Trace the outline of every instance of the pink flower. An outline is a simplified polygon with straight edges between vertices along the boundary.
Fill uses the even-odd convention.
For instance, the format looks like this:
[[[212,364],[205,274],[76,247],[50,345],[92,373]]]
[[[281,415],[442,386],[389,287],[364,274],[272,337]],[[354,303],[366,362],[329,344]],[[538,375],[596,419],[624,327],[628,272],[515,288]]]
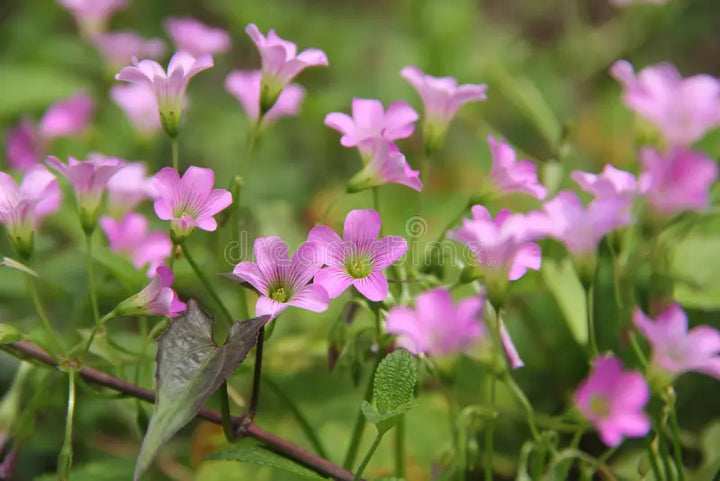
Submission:
[[[84,32],[90,36],[97,34],[103,30],[108,20],[116,10],[126,7],[127,0],[58,0],[59,3],[69,10]]]
[[[563,243],[572,256],[594,256],[599,243],[605,235],[615,230],[628,225],[631,220],[630,215],[627,211],[627,200],[620,198],[596,198],[586,208],[575,193],[570,191],[562,191],[554,198],[544,204],[544,215],[538,215],[534,220],[538,229],[545,229],[548,235]]]
[[[623,59],[614,63],[610,72],[624,87],[623,100],[628,107],[655,124],[668,142],[672,145],[688,145],[702,138],[707,131],[720,125],[720,80],[708,75],[699,75],[683,78],[672,64],[665,63],[645,68],[636,76],[631,64]]]
[[[289,306],[295,306],[315,312],[324,312],[329,306],[329,297],[325,288],[317,284],[307,284],[322,267],[323,260],[318,246],[312,242],[303,243],[290,260],[286,244],[279,238],[274,236],[257,238],[254,245],[254,252],[257,263],[241,262],[232,270],[236,276],[252,285],[260,293],[256,306],[256,316],[269,315],[271,321]]]
[[[165,27],[177,49],[185,51],[196,57],[205,54],[213,55],[223,53],[229,50],[231,46],[231,41],[230,37],[226,31],[220,28],[209,26],[193,18],[168,18],[165,23]]]
[[[0,221],[8,231],[9,237],[22,257],[29,257],[32,251],[33,241],[33,232],[44,217],[58,210],[61,203],[61,195],[56,178],[43,165],[37,165],[27,170],[19,186],[14,179],[4,172],[0,172]]]
[[[182,107],[186,89],[191,78],[198,73],[213,66],[213,58],[209,55],[202,55],[197,58],[186,52],[181,51],[174,54],[169,63],[167,73],[157,62],[150,60],[143,60],[138,62],[136,58],[132,59],[133,65],[125,67],[114,77],[119,80],[146,85],[150,87],[155,95],[162,125],[167,134],[172,137],[176,137],[178,133],[182,114]]]
[[[28,119],[22,119],[17,126],[8,130],[6,137],[6,156],[9,166],[15,169],[25,171],[37,165],[44,149],[43,142],[40,138],[33,123]]]
[[[698,326],[688,331],[688,318],[679,304],[675,303],[659,314],[656,320],[647,317],[639,308],[635,308],[633,315],[634,323],[643,335],[648,339],[653,349],[652,364],[671,379],[689,371],[696,371],[704,373],[720,380],[720,332],[715,328],[708,326]]]
[[[505,209],[499,212],[493,220],[487,209],[481,205],[472,206],[472,219],[463,219],[463,225],[453,231],[448,231],[448,237],[466,244],[488,279],[500,282],[519,279],[530,269],[539,270],[541,263],[541,253],[539,245],[528,241],[540,235],[534,231],[528,216],[521,214],[511,214],[509,210]]]
[[[413,86],[420,96],[423,102],[425,111],[424,132],[426,143],[432,148],[437,148],[442,141],[449,124],[461,106],[469,102],[482,100],[486,99],[487,84],[477,85],[472,84],[458,85],[456,79],[452,77],[436,77],[424,74],[421,70],[413,66],[407,66],[401,70],[401,76]]]
[[[157,103],[153,91],[149,86],[141,84],[129,84],[127,85],[116,85],[111,88],[110,94],[111,98],[125,113],[137,131],[144,133],[153,133],[161,128],[160,120]]]
[[[702,154],[683,147],[677,147],[670,150],[666,155],[652,148],[643,148],[640,152],[640,159],[643,165],[643,170],[639,178],[639,188],[641,193],[647,200],[654,213],[663,217],[669,217],[684,211],[701,211],[710,205],[710,189],[718,177],[718,169],[715,161]]]
[[[167,50],[164,43],[161,39],[155,38],[145,39],[136,33],[131,31],[115,32],[102,33],[93,37],[92,41],[95,46],[101,53],[108,64],[114,69],[120,68],[132,61],[133,57],[156,59],[163,56]]]
[[[225,89],[239,101],[251,121],[257,121],[260,114],[261,81],[262,73],[258,70],[252,71],[234,70],[225,79]],[[263,117],[262,122],[267,123],[282,117],[298,115],[305,94],[304,88],[296,84],[288,84],[280,93],[275,103]]]
[[[409,137],[414,131],[414,123],[420,116],[404,101],[393,102],[385,112],[379,100],[354,98],[352,102],[352,118],[346,114],[337,112],[329,113],[325,119],[325,124],[343,134],[340,141],[344,147],[359,147],[363,153],[368,154],[364,146],[371,145],[376,141],[381,139],[390,142],[394,140]]]
[[[154,209],[159,218],[163,220],[172,220],[172,232],[180,238],[186,237],[196,227],[208,231],[214,231],[218,227],[214,216],[232,203],[232,197],[229,191],[222,189],[213,189],[214,181],[214,173],[211,169],[190,166],[181,178],[175,170],[168,167],[164,168],[153,177],[152,183],[158,194],[154,204]]]
[[[595,174],[579,171],[572,172],[571,176],[579,185],[583,190],[592,194],[597,198],[610,198],[617,197],[632,200],[637,192],[637,182],[635,176],[629,172],[617,169],[612,164],[606,164],[601,174]]]
[[[616,7],[620,8],[629,6],[633,4],[654,4],[659,5],[667,3],[668,0],[609,0],[610,4]]]
[[[135,162],[131,163],[127,163],[114,175],[110,179],[107,184],[109,210],[115,213],[120,213],[125,212],[134,208],[142,201],[148,199],[154,199],[157,195],[156,191],[147,175],[147,168],[145,164],[141,162]]]
[[[111,252],[122,253],[130,258],[135,268],[141,269],[148,265],[148,275],[153,275],[157,267],[163,264],[171,254],[172,248],[172,243],[168,234],[160,231],[148,232],[148,221],[143,215],[133,212],[129,212],[119,221],[107,216],[100,219],[100,225],[108,239]]]
[[[482,313],[484,300],[479,296],[470,297],[455,304],[449,291],[440,287],[422,293],[415,298],[415,308],[401,306],[391,307],[386,320],[386,331],[397,336],[396,345],[416,355],[423,353],[432,356],[444,356],[459,352],[466,352],[483,334]]]
[[[407,251],[407,242],[404,238],[396,236],[387,236],[378,239],[381,228],[381,218],[376,210],[353,210],[346,216],[342,240],[331,228],[324,226],[316,226],[309,232],[308,241],[318,244],[323,261],[328,267],[321,270],[314,276],[314,283],[323,286],[331,298],[336,298],[352,284],[364,296],[372,301],[381,301],[388,295],[388,282],[381,271],[401,257]]]
[[[162,264],[156,269],[151,281],[142,291],[120,303],[116,308],[116,315],[151,315],[167,317],[176,317],[186,310],[186,304],[180,301],[176,293],[171,287],[174,280],[174,275],[172,270]]]
[[[305,68],[316,66],[328,66],[328,61],[324,52],[317,49],[307,49],[298,54],[296,44],[282,39],[271,28],[265,38],[255,24],[249,24],[245,30],[257,47],[261,57],[262,66],[261,113],[267,112],[274,104],[283,88],[299,74]]]
[[[125,164],[120,158],[108,157],[98,154],[90,154],[87,161],[79,161],[69,156],[67,166],[54,156],[49,156],[46,161],[48,165],[55,169],[69,181],[73,188],[78,206],[82,224],[84,229],[92,231],[96,223],[98,212],[102,197],[108,182]]]
[[[401,184],[419,192],[424,187],[419,177],[419,171],[411,169],[404,156],[400,153],[395,145],[381,140],[370,142],[366,145],[375,144],[371,147],[363,147],[366,151],[371,152],[371,157],[362,170],[350,179],[347,186],[348,192],[358,192],[370,188],[391,183]]]
[[[522,192],[540,199],[544,199],[547,194],[547,190],[538,180],[536,167],[532,162],[525,160],[517,162],[515,152],[510,145],[501,140],[499,141],[489,135],[488,140],[492,157],[492,167],[489,175],[493,188],[503,193]]]
[[[623,372],[622,364],[617,358],[610,356],[605,356],[597,359],[590,375],[579,387],[574,397],[575,403],[584,416],[594,424],[598,431],[603,442],[607,445],[613,447],[620,444],[624,436],[635,437],[644,437],[650,429],[650,421],[644,413],[643,408],[649,400],[650,394],[648,386],[642,374],[636,371]]]
[[[51,105],[45,113],[39,123],[39,133],[42,138],[47,139],[59,137],[76,135],[83,132],[87,128],[94,111],[94,104],[91,98],[86,95],[81,93],[73,96],[65,100],[57,102]]]

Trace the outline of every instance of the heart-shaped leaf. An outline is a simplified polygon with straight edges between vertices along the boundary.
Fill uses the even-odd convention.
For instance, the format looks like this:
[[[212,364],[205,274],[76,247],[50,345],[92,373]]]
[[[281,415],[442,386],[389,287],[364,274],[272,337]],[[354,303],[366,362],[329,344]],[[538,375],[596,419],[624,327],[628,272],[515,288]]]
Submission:
[[[155,457],[160,447],[173,435],[193,418],[198,410],[215,390],[220,386],[245,358],[257,341],[258,332],[267,321],[268,316],[235,322],[228,332],[227,340],[223,346],[217,346],[212,335],[213,320],[196,301],[190,299],[187,310],[183,316],[173,321],[165,332],[158,340],[158,348],[156,374],[157,396],[153,414],[140,450],[135,469],[134,480],[138,480]]]

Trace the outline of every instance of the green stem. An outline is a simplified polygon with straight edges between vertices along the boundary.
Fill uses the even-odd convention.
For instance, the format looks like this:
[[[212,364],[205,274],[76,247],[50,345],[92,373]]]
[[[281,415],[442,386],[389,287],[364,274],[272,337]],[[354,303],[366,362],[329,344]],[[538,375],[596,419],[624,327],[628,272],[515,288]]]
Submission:
[[[494,441],[494,418],[489,418],[485,434],[484,458],[485,464],[485,480],[492,481],[494,473],[493,465]],[[494,372],[492,372],[490,380],[490,393],[489,400],[491,408],[494,409],[496,402],[496,377]],[[463,470],[467,470],[467,466],[463,466]]]
[[[35,279],[31,277],[28,277],[28,285],[36,312],[40,318],[47,335],[53,351],[52,355],[55,357],[59,354],[64,356],[64,351],[52,326],[46,314],[39,296]]]
[[[286,406],[294,417],[318,456],[328,459],[327,453],[311,425],[290,397],[282,391],[282,390],[274,381],[263,375],[263,382]]]
[[[586,306],[588,337],[588,341],[591,358],[597,357],[599,353],[595,332],[594,319],[594,302],[593,304],[594,289],[592,285],[591,285],[586,288]]]
[[[241,177],[246,178],[250,172],[252,156],[257,139],[259,136],[260,128],[262,121],[263,117],[259,115],[257,120],[253,126],[249,134],[247,142],[245,157],[245,161],[244,165],[241,169]]]
[[[638,343],[636,333],[633,331],[631,331],[629,337],[631,347],[635,355],[642,366],[643,370],[647,370],[648,363],[647,359]]]
[[[326,209],[321,220],[321,224],[325,223],[332,209],[346,193],[346,191],[342,190],[344,191],[339,192],[330,203]]]
[[[362,438],[365,426],[365,418],[360,409],[358,411],[353,430],[350,443],[343,463],[343,467],[348,470],[352,470],[352,466],[354,465],[358,453],[360,442]],[[381,354],[378,354],[367,383],[363,399],[368,402],[372,402],[374,374],[382,358]]]
[[[92,344],[96,335],[98,330],[109,320],[115,317],[115,310],[113,310],[97,321],[93,327],[83,348],[82,355],[81,359],[84,360],[89,352]]]
[[[562,480],[566,479],[569,471],[573,463],[572,459],[567,462],[560,465],[556,474],[556,479]],[[570,443],[569,449],[577,450],[580,441],[585,430],[584,426],[580,426],[575,433]]]
[[[445,240],[447,232],[460,221],[466,212],[471,206],[472,204],[471,200],[469,200],[458,213],[457,215],[453,217],[443,229],[437,239],[435,243],[439,243]]]
[[[361,476],[368,464],[383,438],[384,432],[378,432],[372,444],[367,453],[363,459],[358,469],[353,478],[353,481],[360,480]]]
[[[69,480],[69,470],[72,465],[73,455],[72,440],[75,404],[75,390],[76,372],[72,370],[68,373],[69,377],[68,399],[64,442],[58,458],[58,476],[60,481],[65,481]]]
[[[87,264],[88,282],[88,288],[89,290],[94,320],[96,325],[100,322],[94,274],[93,264],[92,243],[92,232],[86,233]]]
[[[216,303],[217,303],[225,316],[229,326],[232,326],[233,322],[233,316],[225,306],[216,291],[213,287],[192,256],[187,248],[187,245],[184,241],[181,245],[185,257],[198,278]]]
[[[262,365],[265,334],[265,328],[263,325],[258,334],[258,338],[255,353],[255,361],[253,375],[253,383],[250,403],[248,413],[252,420],[256,412],[259,401],[260,389],[262,381]]]
[[[372,189],[373,205],[373,209],[377,211],[379,214],[380,210],[379,191],[379,187],[373,187]]]
[[[237,179],[234,183],[234,192],[235,208],[232,214],[232,221],[231,225],[232,233],[231,237],[234,244],[238,249],[238,253],[242,253],[242,247],[240,244],[239,222],[241,213],[240,195],[242,190],[242,181]],[[246,296],[245,289],[239,289],[240,313],[241,317],[244,321],[250,318],[248,305]],[[238,262],[240,262],[241,258],[238,258]]]
[[[673,447],[675,459],[675,463],[677,468],[680,481],[685,481],[684,465],[682,458],[682,450],[680,440],[680,432],[676,412],[674,406],[668,406],[670,424],[672,433]]]
[[[171,140],[172,160],[172,164],[174,169],[179,173],[179,161],[178,142],[177,137],[173,137]]]
[[[232,423],[229,403],[228,388],[227,381],[221,385],[219,390],[221,399],[220,399],[222,418],[222,425],[225,436],[228,442],[235,442],[236,438],[235,430]]]
[[[658,457],[658,453],[655,444],[655,440],[649,438],[646,446],[648,457],[653,474],[656,481],[663,481],[664,478],[660,469],[657,457]]]
[[[405,415],[401,415],[395,428],[394,448],[395,460],[395,477],[401,479],[405,479],[405,440],[406,430]]]
[[[540,435],[535,420],[535,413],[531,404],[520,387],[516,383],[508,371],[505,371],[502,376],[502,379],[513,394],[524,408],[526,412],[528,425],[535,441],[540,443]]]

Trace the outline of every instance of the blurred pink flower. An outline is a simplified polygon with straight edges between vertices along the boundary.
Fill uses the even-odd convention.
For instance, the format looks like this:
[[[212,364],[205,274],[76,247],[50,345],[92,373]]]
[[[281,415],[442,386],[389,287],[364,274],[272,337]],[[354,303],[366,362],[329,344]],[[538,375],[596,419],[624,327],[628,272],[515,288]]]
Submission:
[[[698,326],[688,331],[688,320],[686,314],[679,304],[673,303],[654,320],[645,315],[639,308],[635,308],[633,315],[634,323],[642,334],[648,339],[653,349],[652,364],[670,378],[667,382],[672,382],[673,378],[689,371],[696,371],[704,373],[720,380],[720,333],[716,328],[709,326]]]
[[[107,22],[112,15],[119,9],[124,8],[127,4],[127,0],[56,0],[72,14],[78,24],[85,33],[90,36],[96,35],[104,29]]]
[[[665,154],[651,148],[643,148],[640,152],[640,160],[643,165],[643,169],[639,177],[639,186],[640,192],[647,200],[654,213],[664,217],[669,217],[684,211],[701,211],[710,205],[710,189],[718,177],[718,168],[715,161],[701,153],[682,147],[675,147]]]
[[[623,372],[622,364],[617,358],[610,356],[604,356],[596,359],[595,364],[588,378],[581,383],[574,397],[575,403],[583,415],[594,424],[599,433],[602,440],[608,446],[613,447],[620,444],[624,436],[635,437],[643,437],[650,431],[650,421],[643,411],[644,406],[648,403],[650,396],[649,388],[642,374],[636,371]]]
[[[384,111],[382,104],[379,100],[354,98],[352,102],[352,117],[344,113],[334,112],[326,115],[325,124],[329,127],[338,131],[343,134],[340,141],[344,147],[358,147],[363,153],[367,155],[366,145],[374,145],[374,141],[383,140],[387,142],[411,136],[414,131],[414,123],[419,117],[409,104],[403,101],[394,102]]]
[[[525,365],[519,354],[509,333],[503,321],[500,318],[500,338],[501,346],[509,363],[511,369],[515,370],[524,366]]]
[[[157,267],[163,264],[171,254],[172,248],[172,243],[168,234],[160,231],[148,232],[148,221],[143,215],[133,212],[128,212],[122,219],[118,220],[108,216],[102,217],[99,222],[101,227],[108,239],[111,251],[128,256],[136,269],[141,269],[149,264],[147,272],[148,276],[153,275]]]
[[[36,127],[30,119],[23,118],[18,125],[8,130],[6,137],[6,157],[8,165],[15,169],[25,171],[37,165],[44,152],[44,143],[37,132]]]
[[[487,84],[478,85],[472,84],[458,85],[456,79],[452,77],[436,77],[424,74],[418,67],[408,66],[401,70],[401,76],[413,86],[423,101],[425,114],[424,125],[424,133],[426,143],[432,148],[437,148],[442,141],[449,124],[461,106],[469,102],[482,100],[486,99]]]
[[[614,197],[632,200],[637,192],[637,181],[635,177],[632,173],[617,169],[612,164],[606,164],[601,174],[595,174],[579,171],[572,172],[571,177],[577,182],[581,189],[592,194],[597,198],[612,198]]]
[[[509,280],[516,280],[525,275],[527,269],[539,270],[541,263],[541,254],[540,247],[535,243],[529,241],[540,236],[526,215],[522,214],[511,214],[508,209],[501,210],[493,220],[487,208],[476,204],[472,209],[472,219],[463,218],[463,225],[455,230],[448,231],[447,237],[466,244],[473,254],[478,264],[485,274],[489,281],[501,282]]]
[[[244,261],[238,264],[233,271],[234,275],[250,284],[260,293],[256,306],[256,316],[270,315],[270,320],[275,318],[289,306],[295,306],[315,312],[323,312],[328,308],[329,302],[328,292],[322,286],[308,283],[322,267],[323,259],[318,247],[314,242],[305,242],[298,249],[294,256],[290,260],[286,244],[278,237],[258,237],[253,245],[256,263]]]
[[[363,151],[370,152],[370,159],[361,171],[351,178],[347,187],[349,192],[358,192],[369,188],[392,183],[402,184],[419,192],[424,187],[419,177],[419,171],[411,169],[404,156],[400,153],[395,145],[382,140],[368,141],[365,145],[374,147],[363,147]]]
[[[187,236],[196,227],[208,231],[214,231],[218,227],[214,216],[232,203],[232,197],[229,191],[222,189],[213,189],[214,181],[214,173],[211,169],[191,166],[186,171],[182,177],[174,169],[167,167],[162,169],[152,178],[152,184],[158,194],[154,204],[154,210],[160,219],[172,221],[172,233],[181,238]]]
[[[454,304],[450,291],[441,287],[420,293],[416,298],[414,308],[399,306],[392,307],[388,313],[386,321],[386,332],[397,335],[396,345],[416,355],[423,353],[432,356],[444,356],[467,351],[484,333],[482,317],[484,299],[479,296],[470,297]]]
[[[655,124],[671,146],[680,145],[689,145],[703,137],[708,130],[720,126],[720,80],[706,74],[683,78],[672,64],[665,63],[645,68],[636,76],[632,65],[623,59],[614,63],[610,73],[624,86],[623,99],[628,107]]]
[[[317,243],[323,261],[328,267],[320,270],[314,277],[314,283],[323,286],[331,298],[336,298],[352,284],[363,296],[372,301],[382,301],[388,294],[388,283],[382,271],[401,257],[407,251],[407,242],[403,237],[389,236],[379,238],[381,227],[381,218],[376,210],[353,210],[346,216],[342,240],[331,228],[324,226],[316,226],[309,232],[308,241]]]
[[[120,303],[116,308],[116,315],[151,315],[167,317],[176,317],[186,310],[186,304],[180,301],[176,293],[171,287],[174,280],[174,275],[172,270],[162,265],[157,267],[151,281],[142,291]]]
[[[113,69],[121,68],[131,62],[133,57],[155,59],[161,57],[165,54],[166,50],[165,44],[161,39],[155,38],[145,39],[136,33],[131,31],[120,31],[97,34],[92,40],[96,48],[100,51],[108,65]]]
[[[122,68],[122,70],[114,77],[119,80],[146,85],[151,88],[156,98],[161,122],[164,129],[169,136],[174,137],[178,136],[182,113],[183,102],[186,89],[191,78],[198,73],[213,66],[213,58],[208,55],[202,55],[197,58],[186,52],[181,51],[174,54],[169,63],[167,73],[157,62],[150,60],[143,60],[138,62],[136,58],[132,59],[133,65]]]
[[[260,54],[262,66],[261,113],[267,112],[274,104],[284,87],[298,75],[305,68],[317,66],[328,66],[327,57],[324,52],[318,49],[307,49],[298,54],[296,45],[277,36],[272,28],[265,37],[254,24],[250,24],[245,28],[246,32],[255,44]]]
[[[134,208],[142,201],[148,199],[154,199],[158,194],[153,186],[151,179],[147,177],[147,166],[142,162],[132,162],[126,164],[114,175],[110,179],[107,184],[109,210],[114,213],[125,212]]]
[[[36,165],[26,171],[19,186],[12,177],[0,171],[0,221],[5,227],[11,240],[23,257],[28,256],[32,252],[33,234],[44,217],[58,210],[61,204],[61,194],[56,177],[41,165]]]
[[[166,20],[165,24],[165,28],[177,49],[185,51],[196,57],[206,54],[213,55],[227,52],[231,46],[231,39],[227,32],[221,28],[209,26],[193,18],[177,18],[171,17]]]
[[[635,4],[654,4],[659,5],[667,3],[668,0],[609,0],[610,4],[616,7],[620,7],[620,8],[629,6]]]
[[[547,190],[538,180],[536,165],[527,160],[517,161],[514,149],[507,143],[489,136],[488,140],[492,157],[492,167],[489,176],[494,189],[503,193],[522,192],[539,199],[544,199],[547,194]]]
[[[252,122],[257,121],[260,114],[261,78],[263,74],[258,70],[252,71],[234,70],[225,78],[225,89],[240,102],[248,117]],[[305,94],[304,88],[297,84],[288,84],[279,95],[277,100],[273,106],[262,118],[263,124],[287,116],[294,116],[298,114]]]
[[[153,133],[161,128],[160,120],[156,98],[152,90],[149,86],[142,84],[129,84],[127,85],[116,85],[111,88],[110,94],[111,98],[125,113],[137,131],[143,133]]]

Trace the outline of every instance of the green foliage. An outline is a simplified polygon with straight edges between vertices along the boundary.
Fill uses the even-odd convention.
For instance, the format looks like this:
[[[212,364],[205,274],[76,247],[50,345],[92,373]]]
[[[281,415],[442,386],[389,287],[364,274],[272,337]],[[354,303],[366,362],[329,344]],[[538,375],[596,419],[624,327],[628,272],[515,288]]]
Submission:
[[[250,439],[243,439],[229,447],[209,456],[203,459],[213,461],[233,461],[271,467],[277,469],[289,472],[308,479],[325,479],[309,469],[289,459],[278,454]]]
[[[235,322],[230,329],[225,344],[218,347],[212,337],[213,320],[196,301],[190,299],[186,313],[172,322],[168,328],[158,340],[157,366],[156,370],[157,400],[136,464],[134,479],[138,480],[153,460],[161,446],[176,432],[191,420],[197,411],[210,396],[227,378],[244,359],[257,340],[258,332],[268,319],[264,317]]]
[[[108,459],[78,466],[70,470],[68,478],[72,481],[96,481],[100,480],[107,481],[126,481],[132,477],[132,463],[122,459]],[[35,478],[34,481],[57,481],[57,474],[47,474]]]
[[[17,328],[13,326],[8,324],[0,323],[0,344],[9,344],[17,341],[22,338],[22,334]]]
[[[361,408],[362,412],[368,422],[375,424],[381,434],[392,428],[398,421],[401,416],[414,407],[413,394],[417,379],[416,359],[408,352],[402,349],[397,349],[385,357],[379,364],[374,376],[373,387],[374,407],[366,401],[362,401]]]

